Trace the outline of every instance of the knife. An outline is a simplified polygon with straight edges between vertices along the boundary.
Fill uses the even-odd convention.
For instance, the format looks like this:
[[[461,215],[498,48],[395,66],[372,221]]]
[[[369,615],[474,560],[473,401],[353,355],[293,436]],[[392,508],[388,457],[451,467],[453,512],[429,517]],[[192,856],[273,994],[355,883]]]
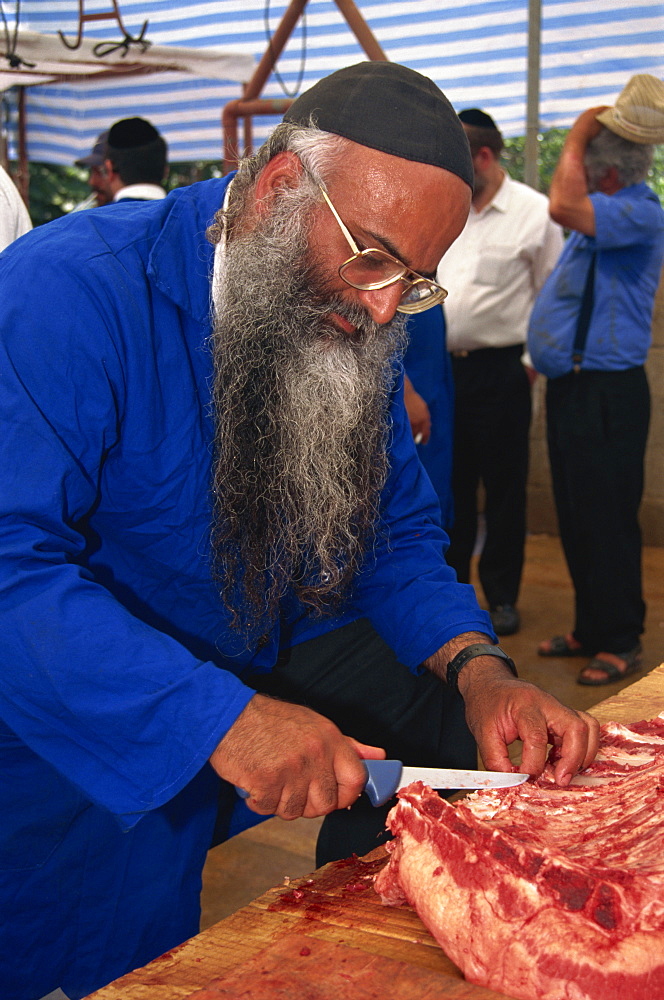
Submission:
[[[398,790],[415,781],[419,780],[435,789],[474,789],[507,787],[520,785],[528,779],[530,775],[513,772],[427,768],[404,766],[400,760],[361,760],[367,775],[364,790],[373,806],[379,806],[388,801]],[[236,786],[236,790],[241,798],[249,798],[249,792]]]
[[[397,791],[414,781],[421,781],[433,788],[440,789],[470,789],[499,788],[520,785],[530,777],[527,773],[428,768],[405,766],[399,760],[362,760],[367,774],[367,780],[364,789],[373,806],[380,806],[390,799]]]

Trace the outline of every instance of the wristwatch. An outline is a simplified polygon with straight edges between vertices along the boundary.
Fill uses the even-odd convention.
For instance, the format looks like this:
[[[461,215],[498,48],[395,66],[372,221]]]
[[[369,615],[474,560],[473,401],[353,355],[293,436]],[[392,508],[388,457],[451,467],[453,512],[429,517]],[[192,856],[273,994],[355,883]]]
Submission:
[[[447,666],[446,678],[448,686],[454,690],[458,690],[458,676],[463,667],[472,659],[479,656],[490,655],[502,659],[507,665],[515,677],[518,677],[517,670],[513,660],[507,653],[498,646],[487,643],[475,643],[467,646],[454,656]]]

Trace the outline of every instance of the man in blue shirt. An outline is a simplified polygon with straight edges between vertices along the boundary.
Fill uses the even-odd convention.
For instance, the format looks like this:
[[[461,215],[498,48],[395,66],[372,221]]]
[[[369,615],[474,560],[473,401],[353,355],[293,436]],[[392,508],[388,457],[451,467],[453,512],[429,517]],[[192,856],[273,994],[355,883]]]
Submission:
[[[644,182],[652,160],[654,143],[664,142],[664,84],[652,76],[632,77],[613,108],[591,108],[581,115],[569,133],[550,188],[551,217],[572,231],[556,268],[540,293],[531,318],[527,345],[535,368],[547,377],[547,435],[553,486],[562,545],[575,589],[575,623],[572,631],[539,644],[540,656],[591,656],[578,678],[579,684],[600,685],[619,680],[639,669],[645,611],[641,583],[641,539],[638,516],[643,486],[643,466],[649,419],[649,392],[644,366],[650,344],[652,312],[664,257],[664,214],[656,196]]]
[[[468,215],[472,172],[465,137],[450,104],[430,80],[396,64],[369,61],[329,76],[297,100],[265,146],[232,176],[180,189],[161,202],[117,204],[60,219],[20,240],[0,261],[0,415],[0,597],[3,609],[0,684],[0,978],[3,1000],[33,1000],[59,987],[75,1000],[197,933],[202,870],[208,845],[263,817],[324,817],[318,863],[375,847],[386,813],[367,804],[361,758],[388,755],[412,764],[475,766],[475,737],[487,767],[511,770],[507,744],[522,739],[524,771],[541,772],[550,742],[561,748],[555,774],[563,785],[594,757],[598,724],[514,676],[510,659],[496,647],[488,616],[446,565],[437,499],[419,462],[404,405],[401,366],[404,316],[442,301],[435,267]],[[248,810],[234,788],[248,792]]]

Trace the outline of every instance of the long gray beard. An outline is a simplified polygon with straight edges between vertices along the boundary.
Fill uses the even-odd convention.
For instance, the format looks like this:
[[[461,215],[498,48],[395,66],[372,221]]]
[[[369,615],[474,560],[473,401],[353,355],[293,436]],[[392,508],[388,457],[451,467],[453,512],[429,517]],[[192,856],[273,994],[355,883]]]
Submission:
[[[306,199],[286,196],[276,213],[254,233],[228,242],[222,292],[218,296],[213,344],[215,378],[214,401],[216,419],[213,544],[216,576],[234,627],[250,640],[266,636],[279,614],[279,601],[289,590],[316,614],[333,613],[347,593],[373,543],[381,491],[387,475],[388,406],[394,375],[394,358],[406,343],[402,316],[384,327],[373,322],[364,311],[328,296],[301,262],[306,256]],[[332,310],[358,327],[351,336],[343,335],[328,322]]]

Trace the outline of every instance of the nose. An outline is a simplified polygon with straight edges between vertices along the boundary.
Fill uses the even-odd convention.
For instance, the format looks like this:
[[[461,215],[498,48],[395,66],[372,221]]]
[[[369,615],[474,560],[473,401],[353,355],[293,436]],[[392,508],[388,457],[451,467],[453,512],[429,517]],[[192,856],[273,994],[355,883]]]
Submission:
[[[393,319],[400,301],[403,291],[403,284],[399,281],[391,285],[378,289],[358,291],[358,296],[362,304],[370,314],[373,321],[381,325],[388,323]]]

